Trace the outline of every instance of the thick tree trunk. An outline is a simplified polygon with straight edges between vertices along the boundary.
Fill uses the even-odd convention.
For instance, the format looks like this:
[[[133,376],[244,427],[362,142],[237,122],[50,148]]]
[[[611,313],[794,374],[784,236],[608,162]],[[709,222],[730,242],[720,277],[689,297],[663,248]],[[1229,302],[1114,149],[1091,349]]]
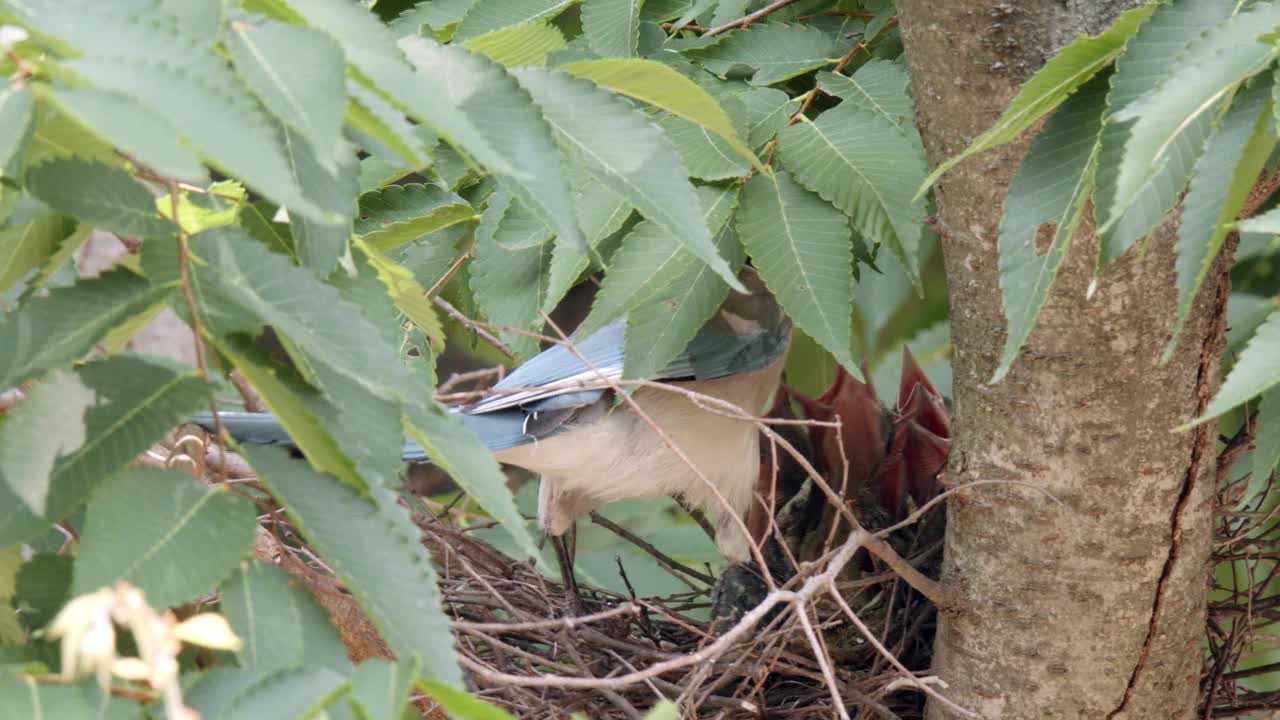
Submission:
[[[952,310],[955,381],[954,429],[948,485],[980,480],[1015,481],[1021,485],[985,485],[950,499],[943,580],[957,593],[959,608],[942,616],[935,649],[935,671],[950,685],[949,697],[989,718],[1188,718],[1195,713],[1204,623],[1215,457],[1213,428],[1173,434],[1169,429],[1195,416],[1216,387],[1227,282],[1221,271],[1210,276],[1171,363],[1157,364],[1174,318],[1173,217],[1155,232],[1143,253],[1132,251],[1108,268],[1093,299],[1085,299],[1098,243],[1087,220],[1075,237],[1059,278],[1020,359],[1003,383],[988,385],[1002,348],[1005,324],[998,285],[996,237],[1002,201],[1029,137],[962,163],[936,187]],[[1044,0],[1015,3],[967,0],[899,0],[900,19],[922,134],[933,165],[961,150],[997,118],[1022,82],[1079,32],[1097,33],[1130,3]],[[934,703],[929,718],[952,717],[946,709]]]

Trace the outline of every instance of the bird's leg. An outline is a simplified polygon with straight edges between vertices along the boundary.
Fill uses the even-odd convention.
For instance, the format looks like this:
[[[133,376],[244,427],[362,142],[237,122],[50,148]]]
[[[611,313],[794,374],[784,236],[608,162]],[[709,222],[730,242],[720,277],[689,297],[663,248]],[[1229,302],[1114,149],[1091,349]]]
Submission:
[[[551,540],[557,559],[562,580],[569,605],[571,615],[585,615],[587,610],[581,596],[574,572],[574,551],[576,543],[576,524],[571,526],[565,534],[552,536]]]

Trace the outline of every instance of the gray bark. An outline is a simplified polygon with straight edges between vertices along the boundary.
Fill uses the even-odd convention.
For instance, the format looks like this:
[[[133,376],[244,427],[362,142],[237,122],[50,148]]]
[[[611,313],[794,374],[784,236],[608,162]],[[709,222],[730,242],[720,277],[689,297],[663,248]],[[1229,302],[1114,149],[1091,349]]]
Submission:
[[[1004,342],[1004,320],[998,284],[996,238],[1003,197],[1029,141],[1029,136],[960,164],[936,188],[952,311],[955,380],[954,439],[946,481],[1007,480],[1026,485],[983,485],[949,500],[943,581],[958,595],[958,608],[941,614],[933,670],[949,684],[949,697],[989,718],[1190,718],[1195,711],[1202,654],[1216,437],[1211,425],[1181,434],[1169,430],[1196,415],[1216,388],[1227,286],[1221,258],[1197,301],[1174,359],[1163,367],[1157,363],[1174,321],[1173,216],[1151,236],[1143,253],[1133,249],[1106,270],[1096,296],[1085,299],[1098,242],[1088,219],[1077,232],[1053,291],[1014,369],[1000,384],[988,385]],[[900,0],[898,6],[919,123],[932,166],[957,153],[996,120],[1023,81],[1079,32],[1097,33],[1131,2],[1036,0],[1014,3],[967,0]],[[929,718],[953,717],[934,702]]]

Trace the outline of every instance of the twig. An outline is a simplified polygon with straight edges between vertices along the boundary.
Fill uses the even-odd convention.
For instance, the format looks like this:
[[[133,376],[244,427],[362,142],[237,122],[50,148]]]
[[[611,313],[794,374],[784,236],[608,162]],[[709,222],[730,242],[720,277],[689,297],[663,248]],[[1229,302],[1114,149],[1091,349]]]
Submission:
[[[741,18],[711,29],[704,33],[702,37],[712,37],[723,33],[735,28],[747,26],[793,3],[797,0],[776,0],[764,7]]]
[[[474,251],[475,246],[473,243],[464,253],[457,258],[439,279],[435,281],[431,287],[426,292],[427,297],[434,297],[455,272],[459,269],[464,262],[471,257]]]
[[[602,526],[632,543],[652,556],[664,567],[670,570],[678,572],[698,580],[710,586],[715,584],[715,578],[693,569],[671,558],[660,551],[654,546],[623,527],[615,523],[597,512],[592,511],[589,516],[594,523]]]
[[[572,616],[540,621],[504,623],[477,623],[461,621],[453,621],[452,626],[458,630],[481,632],[516,632],[543,629],[557,629],[561,628],[571,630],[581,626],[623,615],[639,616],[641,609],[638,605],[626,604],[595,613],[579,616]]]
[[[508,357],[514,358],[515,354],[507,345],[489,332],[477,322],[469,318],[444,299],[438,296],[433,296],[432,301],[449,315],[469,330],[474,332]]]

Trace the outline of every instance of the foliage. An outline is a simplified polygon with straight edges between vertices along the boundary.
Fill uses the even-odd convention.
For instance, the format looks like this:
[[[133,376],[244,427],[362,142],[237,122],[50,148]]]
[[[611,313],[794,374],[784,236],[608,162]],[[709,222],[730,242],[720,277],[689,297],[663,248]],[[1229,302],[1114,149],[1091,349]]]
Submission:
[[[455,696],[462,680],[431,564],[396,493],[406,433],[498,524],[513,555],[539,554],[501,472],[481,444],[431,398],[442,354],[497,358],[473,330],[477,321],[519,359],[538,351],[546,317],[579,285],[599,282],[587,328],[625,318],[629,378],[661,369],[739,283],[735,273],[749,258],[800,329],[788,361],[789,380],[802,390],[826,387],[836,366],[896,377],[889,350],[908,341],[936,380],[950,346],[935,238],[927,230],[926,166],[890,4],[879,0],[809,0],[715,34],[704,32],[767,4],[726,0],[423,0],[409,7],[373,0],[0,0],[5,86],[0,98],[0,391],[18,387],[26,397],[0,421],[0,558],[18,543],[41,551],[25,562],[0,562],[0,591],[12,591],[23,637],[0,656],[0,707],[53,708],[66,719],[98,712],[98,689],[37,683],[52,667],[16,672],[49,648],[34,632],[58,604],[125,579],[161,610],[217,595],[243,647],[183,668],[187,702],[208,717],[397,716],[415,686],[461,717],[488,716]],[[1010,141],[1055,109],[1012,188],[999,241],[1010,339],[997,378],[1009,369],[1033,325],[1072,231],[1091,203],[1107,242],[1101,266],[1146,234],[1189,182],[1177,275],[1181,318],[1241,212],[1263,204],[1249,194],[1275,144],[1274,64],[1280,5],[1268,1],[1188,27],[1186,1],[1131,10],[1099,37],[1079,39],[1028,82],[1003,119],[967,152]],[[247,448],[262,489],[209,489],[175,471],[125,467],[187,416],[229,395],[219,371],[245,377],[306,457]],[[399,660],[349,665],[321,609],[275,570],[251,560],[252,500],[267,491],[380,631]],[[1277,313],[1245,348],[1207,419],[1269,390],[1260,423],[1277,426]],[[146,320],[167,305],[198,334],[198,368],[119,351]],[[73,256],[94,229],[124,239],[131,254],[101,276],[76,279]],[[75,531],[65,565],[52,524]],[[1044,223],[1057,227],[1047,256],[1035,244]],[[147,512],[121,532],[130,507]],[[1275,464],[1272,442],[1257,462]],[[1253,231],[1277,231],[1262,215]]]

